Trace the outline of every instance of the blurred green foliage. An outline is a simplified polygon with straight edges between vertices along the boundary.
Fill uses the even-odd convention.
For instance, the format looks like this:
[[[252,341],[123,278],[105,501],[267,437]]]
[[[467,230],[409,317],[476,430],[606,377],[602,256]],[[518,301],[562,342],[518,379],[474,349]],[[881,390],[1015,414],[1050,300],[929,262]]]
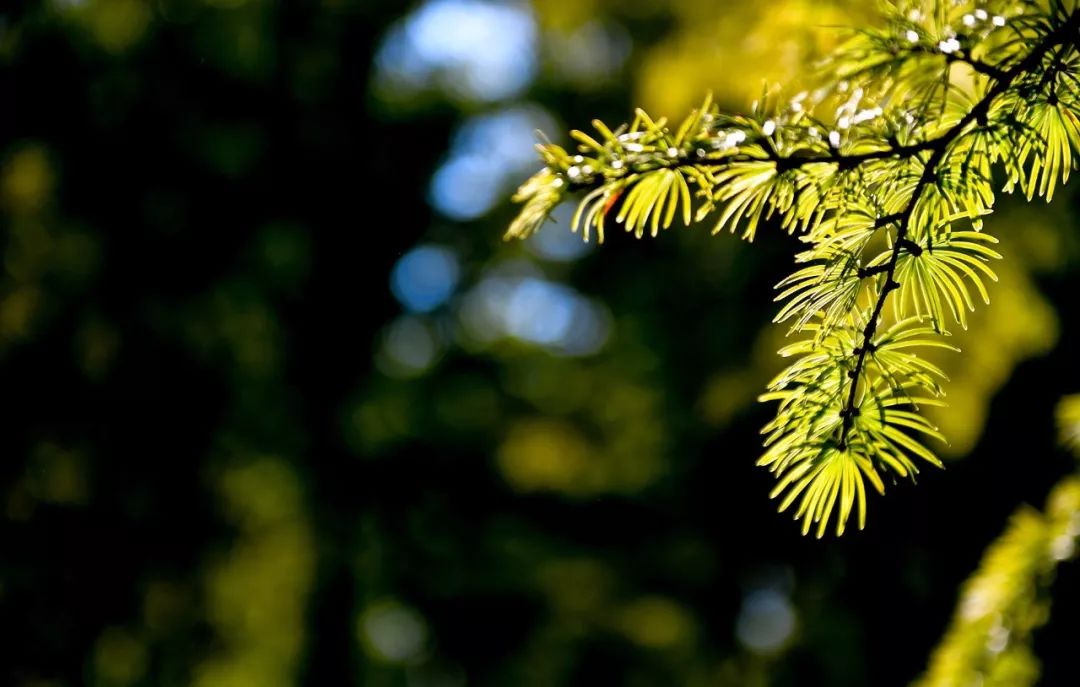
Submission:
[[[0,9],[0,80],[10,104],[0,114],[0,192],[3,272],[0,276],[0,384],[5,391],[0,478],[0,683],[16,685],[654,685],[890,685],[913,680],[946,627],[958,587],[1019,502],[1039,503],[1073,464],[1054,437],[1054,401],[1078,387],[1075,201],[1038,209],[1004,207],[995,227],[1014,256],[996,288],[993,317],[973,320],[967,336],[980,339],[978,362],[952,370],[951,415],[938,418],[963,460],[914,490],[893,489],[873,529],[840,544],[804,542],[765,498],[771,480],[753,467],[761,415],[750,401],[775,370],[770,286],[787,271],[792,245],[766,230],[755,247],[689,230],[652,245],[613,236],[602,253],[547,238],[513,246],[498,239],[513,209],[499,200],[531,171],[528,129],[542,125],[550,135],[598,116],[619,121],[637,104],[677,113],[708,89],[739,107],[768,79],[786,79],[835,40],[835,25],[866,21],[862,3],[663,3],[332,0],[274,3],[258,0],[19,0]],[[1054,587],[1055,615],[1034,637],[1046,685],[1075,683],[1076,571],[1063,566]],[[395,283],[404,257],[425,246],[446,250],[455,266],[453,284],[423,282],[436,262]],[[961,509],[958,493],[979,495]]]
[[[1051,588],[1058,565],[1075,557],[1077,540],[1080,535],[1080,479],[1072,475],[1060,481],[1051,491],[1044,512],[1025,506],[1014,513],[1005,532],[989,547],[974,575],[964,584],[950,628],[931,658],[928,670],[915,684],[921,686],[969,684],[973,682],[1014,687],[1037,684],[1040,677],[1040,661],[1032,647],[1033,633],[1048,621],[1052,605]],[[1059,424],[1063,441],[1072,444],[1078,420],[1075,414],[1076,396],[1069,396],[1059,404]]]

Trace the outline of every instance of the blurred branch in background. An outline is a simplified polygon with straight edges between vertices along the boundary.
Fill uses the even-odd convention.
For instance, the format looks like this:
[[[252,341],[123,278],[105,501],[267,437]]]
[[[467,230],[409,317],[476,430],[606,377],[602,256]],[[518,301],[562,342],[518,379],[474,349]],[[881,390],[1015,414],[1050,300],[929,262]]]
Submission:
[[[1034,632],[1048,622],[1052,603],[1050,589],[1057,566],[1075,557],[1080,536],[1080,478],[1074,475],[1063,479],[1052,489],[1043,512],[1025,506],[1013,514],[1004,533],[989,547],[976,572],[962,587],[956,612],[949,629],[931,657],[927,673],[913,684],[924,687],[970,684],[1016,687],[1036,684],[1040,677],[1040,662],[1032,646]],[[1061,438],[1080,456],[1075,440],[1080,424],[1076,395],[1061,400],[1058,413]]]

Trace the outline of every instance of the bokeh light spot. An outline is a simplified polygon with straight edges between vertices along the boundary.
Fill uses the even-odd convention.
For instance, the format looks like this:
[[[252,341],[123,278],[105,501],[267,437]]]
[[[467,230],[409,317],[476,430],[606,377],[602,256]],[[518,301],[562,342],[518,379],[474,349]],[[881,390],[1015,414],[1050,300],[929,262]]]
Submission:
[[[618,623],[621,630],[634,643],[647,648],[662,649],[684,646],[691,642],[695,634],[694,622],[689,612],[681,605],[667,598],[650,596],[638,599],[626,605],[620,612]]]
[[[522,92],[534,78],[537,67],[536,52],[537,30],[532,14],[526,7],[516,4],[478,0],[429,0],[389,31],[376,57],[376,78],[385,99],[391,100],[433,89],[441,90],[446,96],[467,101],[489,102],[510,98]]]
[[[571,424],[555,419],[532,419],[519,422],[512,427],[497,453],[498,467],[506,479],[514,488],[524,492],[550,490],[572,493],[588,492],[592,487],[594,481],[587,478],[590,456],[592,449],[584,437]]]
[[[150,3],[140,0],[66,0],[55,3],[59,9],[66,12],[87,31],[103,50],[115,54],[124,52],[138,43],[149,27],[153,18]]]
[[[505,274],[496,273],[480,281],[465,297],[460,313],[463,334],[470,342],[483,346],[507,337],[542,347],[554,354],[572,356],[590,355],[598,351],[609,338],[610,317],[605,310],[570,287],[547,280],[527,270],[516,270],[517,265],[510,265]]]
[[[6,157],[0,170],[0,195],[6,207],[16,213],[30,213],[39,209],[49,198],[54,181],[53,171],[47,154],[44,149],[36,145],[26,145]]]
[[[631,52],[632,42],[625,28],[617,24],[593,20],[587,22],[571,31],[553,31],[546,37],[545,56],[561,79],[579,90],[590,90],[606,85],[619,78],[620,72]]]
[[[433,245],[422,245],[411,250],[402,257],[394,267],[391,276],[391,289],[396,298],[408,309],[415,312],[429,312],[441,305],[451,296],[459,278],[459,265],[455,254],[447,248]]]
[[[502,197],[499,169],[497,165],[481,156],[469,155],[451,158],[436,171],[431,181],[430,196],[432,205],[449,218],[460,221],[472,220],[482,216],[492,208]]]
[[[392,663],[402,663],[418,657],[423,650],[427,637],[427,628],[423,617],[414,610],[395,601],[387,600],[371,605],[361,613],[358,623],[358,632],[361,643],[371,656]]]
[[[578,259],[593,250],[595,242],[583,242],[581,234],[570,232],[571,218],[576,209],[575,204],[567,203],[557,207],[551,216],[552,221],[542,230],[534,233],[525,242],[527,249],[535,256],[553,262],[568,262]]]
[[[106,629],[96,642],[94,653],[95,672],[101,684],[121,686],[133,684],[145,675],[148,660],[146,644],[125,629],[115,627]]]
[[[794,631],[796,621],[795,612],[789,600],[780,592],[773,589],[764,589],[751,592],[745,597],[736,622],[736,636],[744,646],[755,653],[766,654],[774,653],[782,649],[790,639]]]
[[[396,378],[409,378],[417,376],[429,370],[436,361],[441,347],[433,332],[422,319],[412,316],[405,316],[391,323],[384,332],[377,359],[378,366],[384,373]]]
[[[537,165],[534,143],[536,130],[550,131],[556,128],[554,120],[545,110],[533,105],[521,105],[468,119],[454,136],[447,159],[433,175],[429,195],[432,205],[447,217],[460,221],[472,220],[482,216],[502,200],[526,172]]]

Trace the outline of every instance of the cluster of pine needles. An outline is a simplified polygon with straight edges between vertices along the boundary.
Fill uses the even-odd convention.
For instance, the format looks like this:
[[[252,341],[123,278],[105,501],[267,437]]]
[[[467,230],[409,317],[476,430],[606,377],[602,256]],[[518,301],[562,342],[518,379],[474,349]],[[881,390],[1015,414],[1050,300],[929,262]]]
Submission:
[[[573,195],[581,198],[571,227],[589,241],[614,224],[637,236],[656,235],[675,224],[711,222],[714,234],[728,229],[750,240],[765,223],[796,234],[807,247],[796,255],[797,270],[778,285],[781,308],[776,318],[796,341],[779,352],[794,362],[771,382],[761,399],[778,403],[775,418],[764,428],[765,452],[759,462],[778,477],[773,496],[820,538],[832,521],[841,535],[853,513],[860,528],[865,524],[867,484],[882,493],[887,480],[915,477],[921,464],[942,465],[927,442],[945,440],[921,412],[924,406],[942,404],[944,373],[920,354],[929,348],[947,348],[950,327],[964,327],[977,302],[988,302],[987,282],[995,280],[996,240],[982,229],[999,190],[1050,200],[1080,160],[1080,11],[1075,0],[897,1],[886,4],[881,27],[856,31],[824,63],[813,88],[788,98],[768,89],[746,115],[724,113],[709,99],[676,127],[639,110],[631,123],[612,129],[597,120],[594,135],[574,130],[576,150],[545,142],[537,147],[546,166],[522,185],[514,199],[523,205],[506,236],[522,239],[541,229],[555,207]]]

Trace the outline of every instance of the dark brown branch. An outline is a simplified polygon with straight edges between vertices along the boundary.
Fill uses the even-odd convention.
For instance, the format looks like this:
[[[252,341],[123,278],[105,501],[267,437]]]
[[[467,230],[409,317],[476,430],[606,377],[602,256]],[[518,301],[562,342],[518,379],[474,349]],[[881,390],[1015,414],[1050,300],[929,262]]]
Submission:
[[[898,239],[899,247],[905,250],[914,257],[920,256],[923,252],[923,247],[917,243],[908,239]]]
[[[921,142],[903,145],[894,144],[882,149],[855,154],[844,154],[838,153],[822,154],[806,153],[790,156],[780,156],[774,152],[762,157],[738,154],[720,158],[666,157],[658,154],[655,159],[644,160],[635,165],[630,165],[630,171],[637,173],[643,173],[686,165],[703,168],[708,167],[723,168],[738,164],[761,162],[773,162],[776,166],[777,172],[781,173],[813,164],[835,164],[841,169],[848,170],[853,169],[866,162],[891,158],[906,158],[934,148],[941,139],[931,139]],[[601,177],[582,181],[568,180],[573,191],[583,191],[603,185],[607,180]]]
[[[873,266],[874,267],[859,268],[856,273],[858,278],[862,279],[886,272],[888,269],[888,265],[883,263],[884,264]]]
[[[975,71],[999,82],[1007,77],[1007,73],[996,66],[968,57],[957,60],[970,66]]]
[[[778,173],[798,168],[810,164],[836,164],[843,169],[852,169],[866,162],[883,159],[908,157],[932,148],[935,140],[929,140],[914,144],[891,146],[887,148],[858,154],[848,155],[841,154],[794,156],[784,157],[775,155],[765,159],[776,163]],[[706,160],[704,164],[710,162]]]

